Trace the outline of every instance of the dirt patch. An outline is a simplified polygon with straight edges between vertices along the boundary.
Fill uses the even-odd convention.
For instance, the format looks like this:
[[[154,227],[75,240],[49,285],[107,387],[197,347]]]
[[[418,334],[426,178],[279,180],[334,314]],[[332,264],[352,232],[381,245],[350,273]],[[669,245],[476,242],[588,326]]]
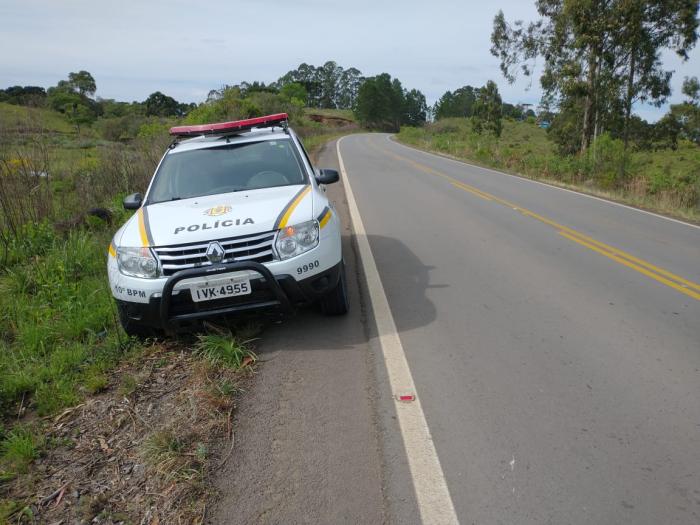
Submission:
[[[320,123],[326,126],[333,127],[353,126],[357,124],[349,119],[337,116],[331,116],[311,113],[307,115],[310,120]]]
[[[28,473],[0,486],[0,499],[20,503],[8,517],[11,523],[95,523],[106,524],[129,523],[139,524],[204,523],[208,503],[215,495],[205,481],[215,467],[222,467],[233,450],[233,433],[232,422],[235,400],[252,373],[250,363],[238,372],[193,356],[191,352],[172,342],[149,346],[142,355],[114,371],[108,390],[45,422],[46,445],[43,455],[32,464]]]

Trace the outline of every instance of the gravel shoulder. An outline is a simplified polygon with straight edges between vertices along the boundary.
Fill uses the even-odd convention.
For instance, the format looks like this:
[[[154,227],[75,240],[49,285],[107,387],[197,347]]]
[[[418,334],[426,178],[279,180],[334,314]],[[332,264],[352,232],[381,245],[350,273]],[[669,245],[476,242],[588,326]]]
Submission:
[[[259,358],[258,374],[241,400],[235,423],[235,453],[218,474],[215,484],[222,497],[210,514],[210,523],[381,523],[386,521],[383,484],[382,447],[379,436],[375,365],[365,327],[355,251],[352,242],[351,226],[342,184],[328,186],[328,192],[343,222],[343,249],[346,260],[351,308],[349,316],[330,318],[313,309],[303,310],[283,322],[267,327],[255,348]],[[334,141],[320,152],[318,166],[337,167]]]

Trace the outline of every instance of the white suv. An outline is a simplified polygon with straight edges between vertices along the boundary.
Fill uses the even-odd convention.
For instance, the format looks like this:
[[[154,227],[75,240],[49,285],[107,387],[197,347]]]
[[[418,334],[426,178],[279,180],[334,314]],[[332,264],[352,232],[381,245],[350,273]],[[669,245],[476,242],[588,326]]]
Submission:
[[[138,210],[116,233],[110,246],[107,265],[110,286],[117,303],[121,323],[128,334],[143,337],[162,331],[173,332],[188,328],[207,317],[289,312],[299,305],[318,302],[323,312],[330,315],[346,314],[348,308],[339,219],[325,192],[324,185],[339,181],[338,171],[314,169],[299,139],[287,125],[287,114],[278,114],[242,121],[171,128],[170,133],[177,137],[162,158],[145,195],[133,194],[124,199],[125,208]]]

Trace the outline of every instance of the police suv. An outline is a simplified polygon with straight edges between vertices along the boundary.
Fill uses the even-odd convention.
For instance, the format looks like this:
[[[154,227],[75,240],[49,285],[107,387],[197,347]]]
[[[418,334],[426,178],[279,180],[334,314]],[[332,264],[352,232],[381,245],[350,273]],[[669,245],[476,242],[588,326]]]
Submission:
[[[346,314],[348,308],[339,219],[325,192],[324,185],[339,181],[338,171],[328,169],[315,170],[299,139],[288,126],[286,113],[245,120],[213,124],[174,127],[169,132],[176,137],[161,160],[145,195],[135,193],[125,198],[124,206],[137,212],[116,232],[108,251],[108,277],[122,325],[128,334],[143,337],[162,331],[173,332],[189,328],[205,318],[266,312],[281,313],[292,311],[299,305],[319,303],[323,312],[330,315]]]

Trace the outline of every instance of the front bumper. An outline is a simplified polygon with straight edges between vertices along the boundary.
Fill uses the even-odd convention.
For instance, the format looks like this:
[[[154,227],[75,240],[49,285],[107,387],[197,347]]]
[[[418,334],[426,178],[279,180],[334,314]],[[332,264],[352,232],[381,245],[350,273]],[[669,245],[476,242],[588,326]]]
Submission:
[[[341,273],[342,262],[309,278],[297,281],[290,275],[275,275],[263,264],[252,262],[235,262],[232,263],[180,271],[169,277],[166,282],[160,297],[151,297],[148,302],[134,302],[117,300],[129,319],[143,325],[172,332],[189,328],[204,319],[220,317],[234,317],[239,318],[253,315],[260,316],[263,311],[265,315],[279,316],[293,312],[295,307],[313,303],[331,290],[337,285]],[[193,302],[188,289],[181,289],[173,293],[176,286],[180,281],[204,276],[208,277],[244,270],[256,272],[260,276],[250,280],[252,294],[202,302]]]

